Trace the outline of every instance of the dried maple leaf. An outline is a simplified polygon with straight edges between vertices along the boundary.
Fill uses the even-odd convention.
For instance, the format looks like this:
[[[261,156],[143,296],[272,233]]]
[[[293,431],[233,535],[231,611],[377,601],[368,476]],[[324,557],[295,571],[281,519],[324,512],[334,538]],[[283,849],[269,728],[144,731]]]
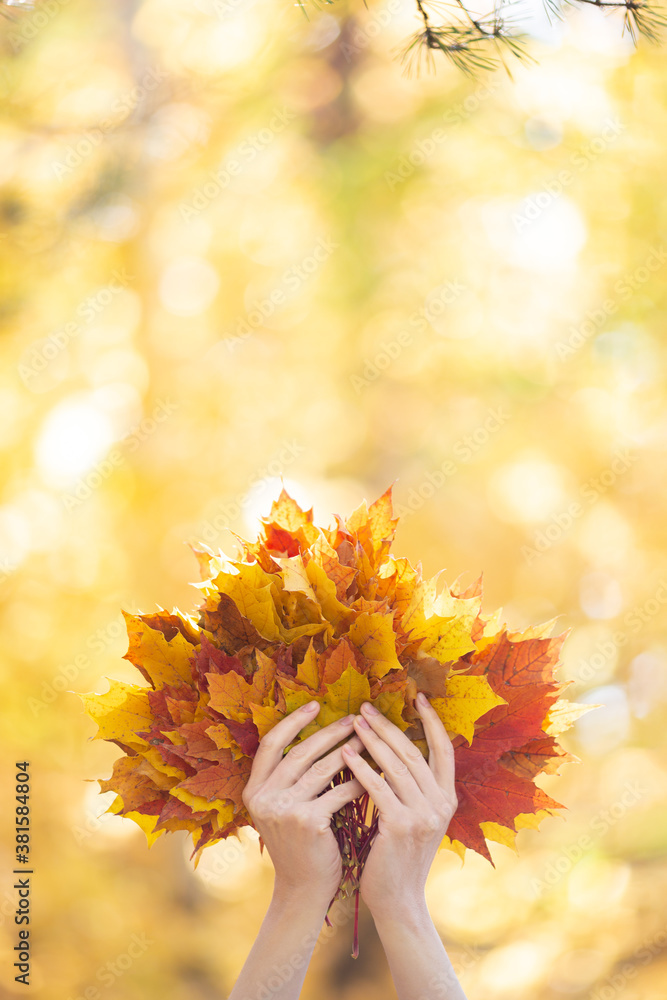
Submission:
[[[534,784],[539,773],[553,773],[572,758],[555,739],[587,707],[573,706],[559,698],[564,686],[553,677],[566,633],[548,638],[553,622],[509,632],[497,613],[481,616],[482,577],[463,590],[458,582],[438,590],[438,578],[422,580],[421,569],[389,553],[397,524],[389,489],[368,508],[364,501],[345,522],[338,516],[333,528],[320,528],[283,489],[254,543],[240,539],[240,560],[193,546],[202,579],[198,617],[163,611],[139,616],[124,611],[129,643],[125,657],[139,670],[148,688],[111,680],[107,694],[81,694],[85,709],[99,726],[95,737],[113,742],[124,752],[100,789],[117,793],[108,811],[131,818],[144,830],[150,846],[161,833],[184,829],[193,835],[195,866],[203,849],[253,824],[241,798],[260,739],[288,714],[312,699],[322,704],[318,717],[300,732],[295,743],[370,701],[427,755],[428,749],[414,699],[419,690],[425,693],[454,741],[458,807],[442,845],[462,855],[470,848],[491,860],[487,840],[513,845],[516,832],[563,808]],[[337,895],[358,894],[359,876],[377,830],[377,810],[366,793],[339,811],[331,822],[343,856],[343,877]],[[334,783],[350,778],[347,768],[333,779]]]

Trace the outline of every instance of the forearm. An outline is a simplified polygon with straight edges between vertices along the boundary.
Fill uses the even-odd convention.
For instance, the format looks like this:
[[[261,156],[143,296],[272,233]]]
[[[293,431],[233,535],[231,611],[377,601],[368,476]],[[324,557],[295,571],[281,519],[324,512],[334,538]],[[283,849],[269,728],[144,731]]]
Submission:
[[[420,901],[410,907],[392,908],[387,906],[382,913],[373,914],[378,934],[382,942],[399,1000],[467,1000],[429,913],[425,901]]]
[[[316,899],[279,892],[274,889],[274,895],[257,937],[228,1000],[258,1000],[270,993],[272,1000],[295,1000],[299,997],[309,962],[324,921],[329,901],[322,903]]]

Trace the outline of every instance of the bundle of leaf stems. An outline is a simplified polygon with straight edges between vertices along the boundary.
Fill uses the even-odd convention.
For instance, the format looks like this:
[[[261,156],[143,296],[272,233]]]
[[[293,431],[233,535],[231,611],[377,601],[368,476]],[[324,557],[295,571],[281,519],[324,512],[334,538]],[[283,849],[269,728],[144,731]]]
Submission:
[[[325,919],[328,926],[332,926],[328,913],[336,899],[355,897],[353,943],[352,957],[357,958],[359,953],[358,918],[361,873],[375,837],[378,831],[379,813],[374,803],[370,823],[366,823],[370,798],[368,792],[364,792],[361,796],[347,803],[333,815],[331,825],[342,857],[343,873],[340,884],[330,903]],[[334,777],[330,787],[333,787],[354,777],[349,768],[345,768]]]

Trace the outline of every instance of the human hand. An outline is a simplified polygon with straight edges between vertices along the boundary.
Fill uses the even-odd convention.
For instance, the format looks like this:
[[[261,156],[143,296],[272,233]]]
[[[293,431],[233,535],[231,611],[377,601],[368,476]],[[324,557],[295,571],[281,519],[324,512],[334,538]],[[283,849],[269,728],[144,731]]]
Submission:
[[[353,716],[332,723],[295,745],[283,756],[284,749],[317,714],[319,703],[312,702],[281,719],[260,741],[242,800],[265,844],[275,868],[274,895],[293,897],[302,893],[310,901],[319,896],[328,903],[336,892],[342,875],[342,861],[338,845],[330,825],[333,813],[364,792],[362,784],[355,777],[323,792],[333,777],[347,765],[340,748],[325,752],[354,731]],[[348,744],[361,751],[364,743],[353,734]]]
[[[393,912],[423,903],[426,879],[433,860],[458,805],[454,782],[454,753],[452,744],[439,717],[424,695],[419,694],[416,701],[429,747],[428,763],[420,750],[400,729],[367,702],[362,703],[361,712],[354,720],[355,730],[369,753],[384,773],[384,778],[351,747],[342,747],[344,762],[370,795],[379,810],[378,831],[364,865],[360,881],[360,894],[374,915],[391,908]]]

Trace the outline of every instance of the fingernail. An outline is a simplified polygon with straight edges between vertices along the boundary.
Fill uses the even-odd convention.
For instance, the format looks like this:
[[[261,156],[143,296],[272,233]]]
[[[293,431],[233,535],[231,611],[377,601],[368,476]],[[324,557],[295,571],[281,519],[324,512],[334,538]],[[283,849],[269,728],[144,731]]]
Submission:
[[[314,711],[318,706],[319,708],[319,703],[316,701],[314,701],[309,703],[304,706],[304,711],[309,712]]]
[[[416,697],[416,702],[420,707],[424,707],[427,703],[426,696],[421,692],[419,692]]]
[[[367,730],[370,730],[371,728],[368,722],[364,718],[360,716],[358,720],[358,726]]]
[[[350,756],[356,756],[356,752],[353,747],[348,744],[344,744],[342,748],[342,752]]]
[[[364,702],[361,707],[361,708],[365,710],[368,715],[375,715],[379,714],[378,710],[369,702]]]
[[[348,725],[353,722],[353,721],[355,717],[352,713],[346,717],[340,720],[341,724],[344,725]]]

